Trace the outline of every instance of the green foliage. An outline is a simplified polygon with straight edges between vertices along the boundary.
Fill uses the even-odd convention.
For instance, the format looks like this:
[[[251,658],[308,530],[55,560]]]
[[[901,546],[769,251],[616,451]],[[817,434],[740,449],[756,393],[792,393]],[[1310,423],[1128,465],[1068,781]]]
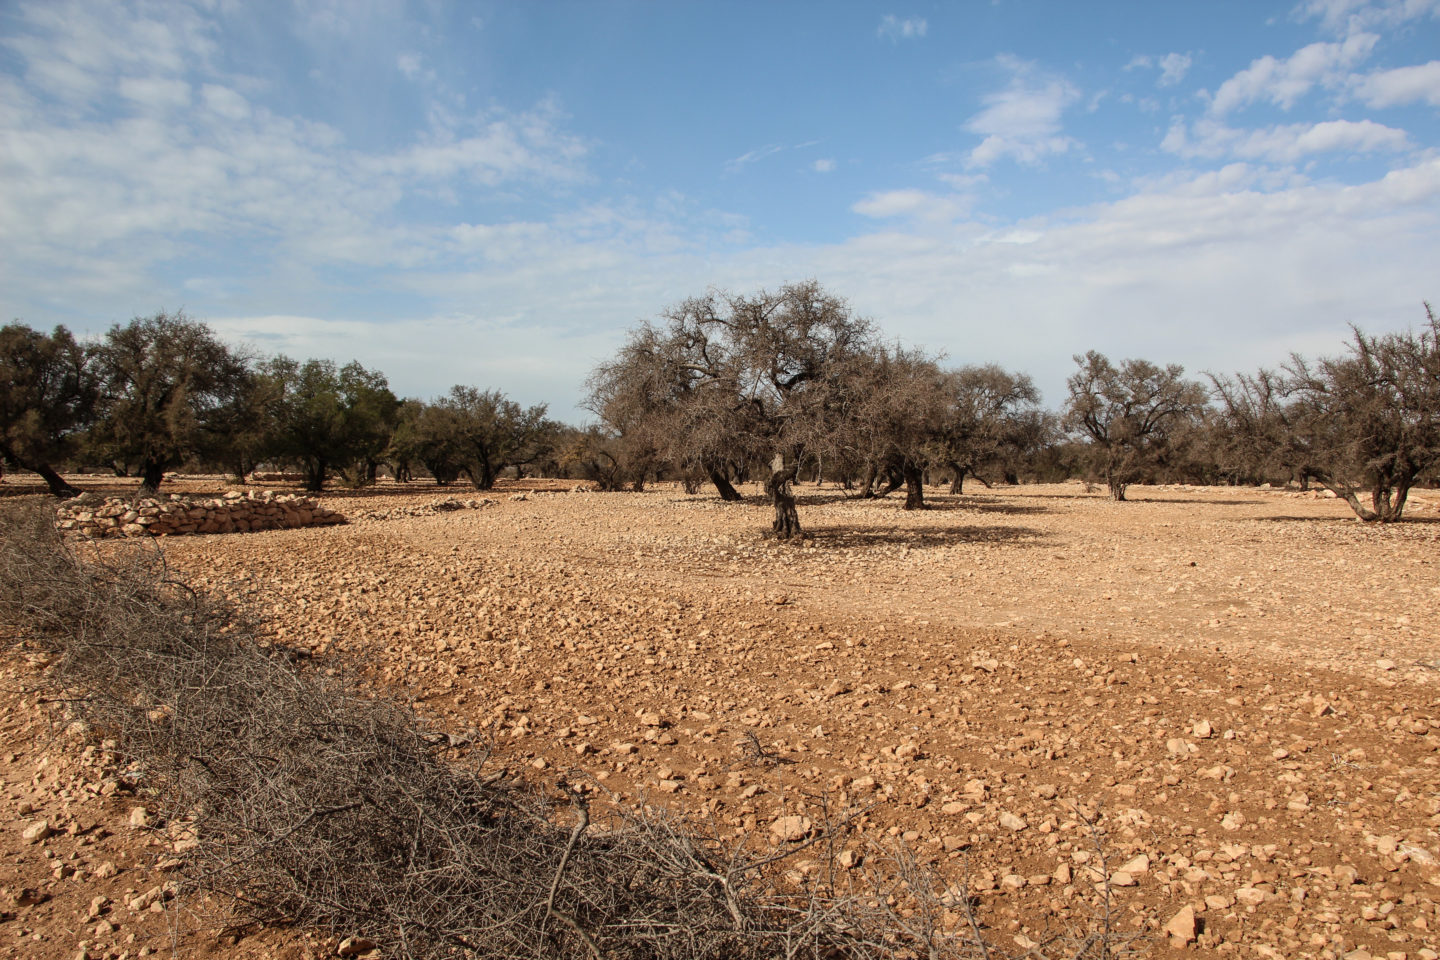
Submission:
[[[223,422],[233,417],[249,375],[245,359],[226,346],[206,325],[183,315],[162,313],[111,328],[95,349],[96,370],[104,389],[101,414],[90,436],[96,449],[109,458],[140,463],[143,491],[155,491],[165,471],[193,457],[213,456],[211,446]]]
[[[376,466],[390,442],[401,407],[382,373],[369,371],[355,361],[340,369],[330,360],[309,360],[302,364],[282,355],[262,364],[260,373],[275,398],[270,405],[270,449],[276,458],[298,465],[304,474],[307,490],[322,490],[332,470],[343,470],[348,481],[357,485],[373,481]]]
[[[542,404],[524,408],[497,391],[457,385],[444,397],[435,402],[436,414],[431,421],[449,463],[456,464],[478,490],[489,490],[503,469],[524,466],[549,455],[559,426],[546,418],[547,406]]]
[[[16,322],[0,328],[0,457],[8,464],[41,473],[55,495],[70,496],[76,492],[51,467],[72,452],[78,432],[89,424],[98,396],[98,387],[87,352],[62,325],[48,336]]]

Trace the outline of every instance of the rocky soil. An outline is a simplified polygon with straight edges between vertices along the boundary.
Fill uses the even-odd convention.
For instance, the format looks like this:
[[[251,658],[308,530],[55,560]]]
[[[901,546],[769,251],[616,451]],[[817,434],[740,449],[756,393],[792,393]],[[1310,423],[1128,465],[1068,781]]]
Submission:
[[[1145,954],[1185,956],[1199,949],[1240,957],[1436,958],[1440,935],[1440,520],[1425,492],[1411,522],[1383,527],[1355,523],[1337,502],[1283,491],[1137,487],[1122,505],[1074,485],[994,489],[953,497],[931,492],[934,509],[906,515],[897,499],[857,503],[828,488],[801,490],[801,518],[812,536],[797,545],[764,539],[770,510],[755,493],[742,505],[663,488],[636,495],[548,489],[501,489],[463,509],[426,510],[454,493],[416,485],[323,497],[348,526],[165,539],[170,562],[198,583],[226,586],[274,613],[279,637],[323,659],[346,657],[456,732],[476,729],[499,765],[535,778],[589,777],[597,796],[667,805],[722,833],[782,845],[805,835],[831,810],[867,809],[841,863],[856,874],[887,869],[882,851],[902,841],[921,863],[969,883],[997,940],[1020,949],[1053,931],[1096,923],[1108,876],[1113,926],[1146,933]],[[126,820],[141,798],[110,797],[78,744],[46,739],[39,708],[23,696],[24,663],[6,697],[3,893],[0,956],[136,956],[161,947],[149,906],[131,912],[123,900],[162,884],[166,849]],[[199,948],[234,957],[277,951],[334,952],[325,942],[263,932],[230,944],[208,927],[171,920]],[[98,935],[87,905],[103,894],[118,930]],[[39,819],[58,832],[31,844],[23,833]],[[117,877],[96,877],[102,862],[127,857]]]

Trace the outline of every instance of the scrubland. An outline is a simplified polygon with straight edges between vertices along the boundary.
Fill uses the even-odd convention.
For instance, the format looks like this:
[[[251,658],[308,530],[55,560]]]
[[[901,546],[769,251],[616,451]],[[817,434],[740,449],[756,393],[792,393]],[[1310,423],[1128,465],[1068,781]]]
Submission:
[[[897,499],[858,501],[831,487],[799,489],[802,542],[766,539],[771,508],[755,488],[737,505],[667,487],[606,495],[540,482],[503,487],[456,510],[426,510],[454,493],[419,483],[323,496],[352,522],[340,527],[165,538],[166,563],[193,585],[225,588],[268,616],[277,642],[298,644],[307,660],[357,663],[361,682],[409,702],[513,776],[585,785],[594,803],[663,806],[714,833],[759,845],[796,843],[837,810],[862,810],[838,862],[859,881],[898,843],[939,874],[966,881],[994,940],[1018,952],[1056,930],[1093,925],[1109,891],[1113,924],[1147,934],[1141,952],[1161,956],[1203,949],[1239,956],[1435,956],[1440,919],[1440,496],[1422,490],[1404,524],[1359,524],[1336,500],[1283,490],[1138,486],[1122,504],[1073,484],[925,492],[932,509],[904,513]],[[165,882],[155,852],[126,819],[139,800],[89,788],[80,745],[46,733],[54,711],[26,691],[30,665],[10,666],[0,771],[5,780],[2,950],[13,956],[111,956],[167,949],[187,917],[125,901]],[[291,931],[233,931],[221,937],[197,920],[179,941],[186,955],[334,954],[333,947]],[[21,831],[44,816],[84,828],[28,843]],[[804,854],[791,864],[798,877],[817,865]]]

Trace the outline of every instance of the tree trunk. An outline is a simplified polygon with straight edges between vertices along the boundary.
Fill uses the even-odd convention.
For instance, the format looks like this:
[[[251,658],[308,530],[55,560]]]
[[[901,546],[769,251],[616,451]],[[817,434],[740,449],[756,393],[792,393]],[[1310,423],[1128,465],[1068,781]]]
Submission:
[[[153,458],[148,458],[143,462],[141,475],[142,481],[138,492],[140,496],[145,497],[154,496],[157,492],[164,475],[164,462]]]
[[[918,466],[907,461],[902,467],[902,472],[906,487],[906,499],[904,505],[904,510],[925,510],[923,487],[923,473]]]
[[[963,485],[965,470],[957,464],[952,462],[950,466],[953,472],[952,482],[949,491],[950,495],[959,495],[963,493]]]
[[[323,490],[329,463],[323,459],[316,459],[304,465],[304,486],[307,491],[314,492],[319,492]]]
[[[874,486],[877,476],[877,468],[873,463],[867,465],[865,472],[860,485],[859,493],[859,497],[863,499],[869,499],[874,497]]]
[[[716,488],[722,501],[729,502],[737,502],[743,499],[725,475],[719,469],[712,469],[708,471],[708,476],[711,482]]]
[[[774,469],[766,484],[766,490],[771,496],[774,507],[774,516],[772,531],[778,539],[787,539],[802,535],[795,499],[791,487],[798,471],[798,465],[793,465],[787,468]]]
[[[1111,478],[1107,481],[1110,494],[1113,500],[1117,502],[1122,502],[1126,500],[1126,492],[1127,484],[1115,478]]]
[[[495,481],[495,474],[488,461],[482,460],[466,467],[464,471],[477,491],[487,491],[493,488]]]
[[[47,464],[39,463],[27,467],[44,479],[51,494],[62,499],[66,499],[80,495],[80,491],[66,481]]]
[[[80,491],[63,479],[48,463],[36,461],[23,461],[15,455],[12,449],[7,445],[0,449],[0,477],[4,476],[3,465],[8,462],[37,474],[45,481],[51,494],[64,499],[68,499],[79,495]]]
[[[1374,504],[1376,519],[1382,523],[1398,521],[1402,518],[1404,506],[1408,497],[1410,483],[1406,481],[1397,481],[1393,488],[1387,487],[1377,487],[1372,493],[1372,503]]]
[[[1310,472],[1311,476],[1349,505],[1357,517],[1366,522],[1393,522],[1401,519],[1411,482],[1396,483],[1393,487],[1375,486],[1371,492],[1372,510],[1363,504],[1352,486],[1333,480],[1328,473]]]
[[[887,474],[885,486],[873,495],[882,499],[896,490],[905,483],[905,477],[903,469],[898,469],[892,465],[887,468]]]

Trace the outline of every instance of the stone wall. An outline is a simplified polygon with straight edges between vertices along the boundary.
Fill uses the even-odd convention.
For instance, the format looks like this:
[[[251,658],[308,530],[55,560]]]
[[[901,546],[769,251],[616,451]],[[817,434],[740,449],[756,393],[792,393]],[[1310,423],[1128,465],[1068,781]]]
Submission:
[[[213,499],[184,497],[179,495],[137,500],[88,494],[63,502],[58,509],[58,525],[62,530],[93,538],[225,533],[331,525],[347,522],[345,517],[311,498],[298,495],[278,495],[270,491],[244,494],[235,491]]]

